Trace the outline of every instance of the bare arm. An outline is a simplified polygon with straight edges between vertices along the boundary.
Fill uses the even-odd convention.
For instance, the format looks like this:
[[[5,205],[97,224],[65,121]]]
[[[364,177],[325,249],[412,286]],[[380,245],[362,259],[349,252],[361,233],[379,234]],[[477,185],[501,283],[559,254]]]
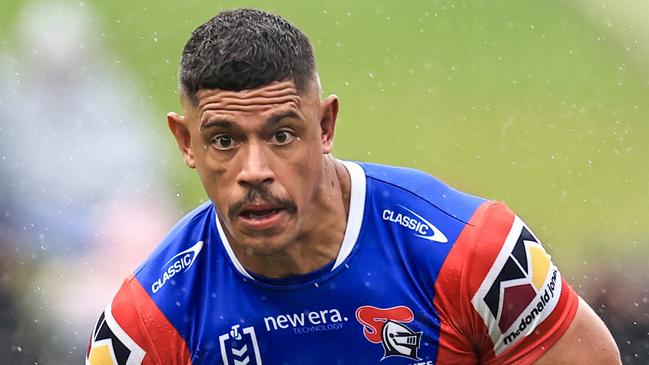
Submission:
[[[580,298],[579,305],[575,318],[566,332],[535,364],[538,365],[545,365],[578,364],[586,363],[590,365],[621,364],[620,354],[612,336],[602,321],[586,302]]]

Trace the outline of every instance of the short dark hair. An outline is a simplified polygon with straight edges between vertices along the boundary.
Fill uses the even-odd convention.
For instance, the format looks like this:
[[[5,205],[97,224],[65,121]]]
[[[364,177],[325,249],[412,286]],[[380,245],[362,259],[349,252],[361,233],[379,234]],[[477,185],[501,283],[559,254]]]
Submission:
[[[313,49],[306,35],[283,18],[260,10],[244,8],[225,11],[220,13],[194,30],[183,51],[180,63],[180,85],[187,96],[196,104],[195,93],[202,89],[217,89],[235,91],[254,88],[286,79],[293,79],[299,92],[304,91],[309,80],[314,77],[316,71]]]

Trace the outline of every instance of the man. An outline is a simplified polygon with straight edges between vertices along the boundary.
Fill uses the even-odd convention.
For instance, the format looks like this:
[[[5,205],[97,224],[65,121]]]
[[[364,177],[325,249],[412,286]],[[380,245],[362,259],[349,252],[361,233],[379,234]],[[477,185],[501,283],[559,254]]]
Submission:
[[[311,46],[304,34],[280,17],[253,9],[226,10],[195,30],[184,49],[180,67],[180,92],[184,115],[169,113],[166,119],[188,166],[196,169],[211,201],[197,208],[178,223],[152,256],[127,280],[101,316],[90,341],[88,364],[495,364],[619,364],[618,350],[603,323],[566,283],[530,229],[504,205],[457,192],[424,173],[413,170],[337,160],[330,155],[339,103],[335,95],[320,101],[320,88]]]

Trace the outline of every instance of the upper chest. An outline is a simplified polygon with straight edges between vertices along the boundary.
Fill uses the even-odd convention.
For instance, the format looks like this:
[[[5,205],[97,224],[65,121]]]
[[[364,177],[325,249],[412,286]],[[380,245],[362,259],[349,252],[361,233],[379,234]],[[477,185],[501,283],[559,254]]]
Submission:
[[[219,282],[206,288],[206,295],[186,313],[187,320],[179,323],[195,359],[195,364],[222,363],[232,364],[237,363],[302,364],[374,364],[385,358],[386,363],[399,364],[412,364],[435,359],[439,322],[432,303],[432,294],[425,288],[408,282],[407,278],[384,275],[370,269],[363,273],[348,269],[316,285],[288,290],[279,290],[250,283]]]
[[[233,363],[305,364],[424,364],[436,358],[440,325],[434,305],[436,275],[445,258],[443,249],[437,253],[428,249],[425,255],[402,245],[431,244],[426,241],[418,243],[410,240],[411,230],[391,223],[391,229],[374,228],[366,230],[361,236],[355,250],[341,266],[320,278],[307,283],[281,288],[260,284],[244,278],[224,259],[212,260],[209,267],[196,267],[197,271],[214,274],[196,281],[195,285],[181,289],[182,298],[169,317],[185,339],[194,357],[194,364]]]

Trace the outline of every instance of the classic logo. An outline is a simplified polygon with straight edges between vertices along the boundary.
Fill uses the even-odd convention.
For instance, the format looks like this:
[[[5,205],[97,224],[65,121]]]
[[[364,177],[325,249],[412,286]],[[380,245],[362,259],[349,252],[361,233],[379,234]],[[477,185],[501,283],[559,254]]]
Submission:
[[[520,338],[528,335],[544,320],[548,317],[556,306],[561,290],[561,279],[560,274],[539,242],[517,216],[508,236],[489,273],[472,299],[472,303],[485,322],[495,347],[496,355],[502,353]]]
[[[101,315],[93,332],[86,356],[86,365],[137,365],[141,364],[145,354],[144,350],[137,345],[115,321],[110,310],[112,304],[109,304],[105,311]]]
[[[172,278],[176,275],[182,272],[185,272],[190,269],[203,246],[203,241],[198,241],[197,243],[188,249],[181,252],[173,256],[163,267],[163,273],[151,286],[152,293],[156,293]]]
[[[382,211],[382,220],[398,224],[412,231],[416,237],[417,237],[431,241],[442,243],[447,243],[448,241],[447,237],[434,225],[420,215],[402,205],[397,205],[403,210],[408,213],[401,213],[386,209]]]
[[[219,336],[219,341],[222,357],[223,365],[262,365],[261,357],[254,328],[251,326],[240,329],[240,325],[233,325],[228,333]]]
[[[382,343],[385,354],[381,360],[391,356],[400,356],[416,360],[420,360],[417,355],[421,340],[422,332],[414,332],[402,323],[408,323],[413,321],[414,317],[412,310],[405,306],[398,306],[386,309],[383,309],[371,306],[362,306],[357,309],[356,314],[356,318],[363,327],[363,333],[366,339],[375,344]]]

